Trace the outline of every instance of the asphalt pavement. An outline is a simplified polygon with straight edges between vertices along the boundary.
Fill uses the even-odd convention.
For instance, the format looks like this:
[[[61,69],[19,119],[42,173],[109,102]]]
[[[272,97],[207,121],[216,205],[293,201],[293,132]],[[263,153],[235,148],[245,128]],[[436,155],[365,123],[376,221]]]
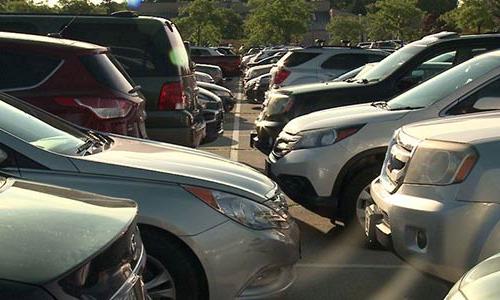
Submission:
[[[287,299],[424,299],[428,300],[443,299],[452,285],[422,273],[415,269],[391,252],[381,249],[370,249],[365,245],[359,232],[349,232],[333,225],[330,220],[317,215],[289,200],[290,210],[301,229],[302,251],[302,257],[296,266],[297,280],[290,290]],[[202,146],[201,149],[247,164],[262,171],[264,167],[265,156],[257,150],[250,147],[249,140],[250,133],[254,126],[254,121],[260,111],[260,105],[248,103],[241,93],[239,79],[234,78],[224,84],[240,99],[233,112],[226,114],[224,127],[225,133],[216,141]]]

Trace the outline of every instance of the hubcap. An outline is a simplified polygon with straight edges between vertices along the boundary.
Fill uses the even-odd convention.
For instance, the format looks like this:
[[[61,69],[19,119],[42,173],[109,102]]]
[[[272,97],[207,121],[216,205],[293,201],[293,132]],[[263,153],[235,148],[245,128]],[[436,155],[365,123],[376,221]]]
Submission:
[[[358,196],[356,203],[356,215],[359,223],[364,229],[365,223],[365,208],[373,203],[373,201],[370,194],[370,185],[367,185],[361,192]]]
[[[150,298],[154,300],[176,300],[176,294],[175,287],[173,279],[168,271],[162,263],[157,259],[149,255],[147,257],[146,269],[145,267],[144,275],[145,287]]]

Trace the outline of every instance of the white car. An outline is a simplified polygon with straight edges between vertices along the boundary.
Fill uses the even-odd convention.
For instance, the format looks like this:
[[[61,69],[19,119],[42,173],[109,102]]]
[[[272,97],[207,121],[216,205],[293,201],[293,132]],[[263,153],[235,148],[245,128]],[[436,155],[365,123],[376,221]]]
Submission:
[[[417,268],[447,281],[455,282],[469,269],[484,259],[500,252],[500,186],[498,182],[500,174],[500,112],[447,118],[423,122],[405,126],[396,132],[390,144],[380,177],[372,182],[371,191],[374,203],[366,208],[366,220],[365,229],[369,240],[375,240],[392,249],[401,257]]]
[[[457,281],[444,300],[477,300],[500,299],[500,254],[497,254],[481,262],[469,271],[458,281]]]
[[[208,83],[214,84],[215,82],[215,81],[212,76],[206,73],[198,71],[195,71],[195,75],[196,81]]]
[[[389,141],[395,129],[407,124],[428,119],[496,109],[500,109],[500,51],[494,51],[469,60],[398,96],[387,102],[377,102],[330,109],[316,112],[296,118],[288,123],[280,134],[268,159],[268,170],[272,177],[277,179],[284,190],[293,200],[322,215],[345,223],[357,219],[360,225],[364,225],[364,209],[371,201],[369,191],[370,182],[378,176]]]
[[[271,82],[271,87],[282,87],[301,84],[323,82],[332,80],[345,73],[369,63],[380,61],[390,54],[383,51],[375,50],[357,49],[345,47],[311,47],[309,48],[291,50],[284,56],[279,61],[271,70],[272,77]]]

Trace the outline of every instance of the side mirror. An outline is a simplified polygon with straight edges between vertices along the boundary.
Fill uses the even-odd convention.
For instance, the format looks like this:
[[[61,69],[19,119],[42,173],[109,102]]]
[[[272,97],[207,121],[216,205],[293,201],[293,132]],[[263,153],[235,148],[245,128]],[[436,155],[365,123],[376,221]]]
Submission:
[[[7,160],[8,156],[6,152],[4,150],[0,149],[0,164],[1,164],[5,161]]]
[[[187,41],[182,42],[184,43],[185,48],[188,55],[189,57],[191,54],[190,43],[191,42]]]
[[[480,111],[496,110],[500,110],[500,97],[484,97],[479,99],[474,103],[473,108]]]

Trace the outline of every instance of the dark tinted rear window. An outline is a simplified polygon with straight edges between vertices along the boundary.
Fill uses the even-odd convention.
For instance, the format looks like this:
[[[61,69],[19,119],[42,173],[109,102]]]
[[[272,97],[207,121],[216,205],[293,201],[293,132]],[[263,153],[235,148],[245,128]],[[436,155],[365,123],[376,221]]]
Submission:
[[[298,52],[292,52],[286,59],[284,62],[284,66],[287,67],[294,67],[302,64],[318,56],[320,54],[318,53]]]
[[[33,87],[43,82],[58,66],[61,62],[61,60],[42,56],[27,54],[15,53],[4,50],[0,50],[0,89],[7,90],[12,89]]]
[[[351,70],[362,66],[366,64],[371,62],[375,62],[379,61],[385,57],[371,54],[352,53],[350,54],[339,54],[332,56],[325,61],[321,66],[323,68],[328,69],[347,70]]]
[[[81,56],[80,59],[83,64],[86,68],[94,77],[98,82],[112,89],[122,92],[126,93],[133,89],[133,83],[128,80],[123,74],[120,70],[120,66],[113,63],[112,58],[105,54],[100,54],[96,55],[89,55]]]
[[[175,27],[170,26],[168,27],[158,21],[151,20],[139,22],[139,19],[133,22],[119,22],[107,23],[96,21],[76,21],[68,27],[64,33],[64,37],[85,41],[105,46],[110,47],[114,55],[132,77],[156,76],[177,76],[182,73],[185,74],[189,72],[189,64],[183,42]]]

